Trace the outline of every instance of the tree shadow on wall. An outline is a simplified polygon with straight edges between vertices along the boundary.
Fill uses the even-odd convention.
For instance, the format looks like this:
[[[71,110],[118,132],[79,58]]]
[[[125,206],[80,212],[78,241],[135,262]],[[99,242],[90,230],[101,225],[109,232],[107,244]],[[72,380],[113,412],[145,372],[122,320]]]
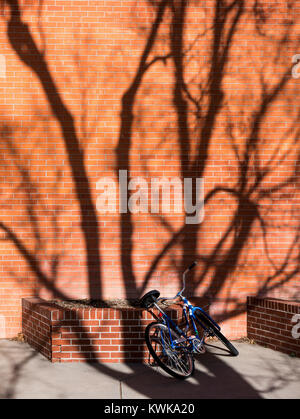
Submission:
[[[261,207],[266,199],[275,200],[280,194],[284,196],[287,189],[295,187],[297,167],[292,168],[291,174],[269,187],[268,181],[292,155],[295,149],[299,151],[299,111],[290,123],[269,158],[263,157],[264,151],[268,146],[265,142],[262,131],[270,109],[283,92],[291,77],[291,66],[287,65],[275,82],[268,82],[268,74],[264,75],[264,69],[260,69],[261,97],[249,117],[245,140],[237,139],[233,128],[234,123],[229,114],[227,118],[226,135],[236,161],[234,163],[237,180],[235,185],[230,186],[219,184],[207,192],[203,204],[208,205],[219,195],[226,195],[237,202],[231,214],[230,222],[211,252],[204,256],[198,249],[202,224],[183,225],[178,231],[173,231],[161,251],[154,259],[144,279],[143,290],[147,284],[161,261],[167,256],[176,261],[176,256],[171,253],[175,246],[180,245],[182,250],[181,263],[176,262],[175,267],[180,274],[190,262],[200,260],[201,270],[197,277],[191,272],[191,295],[202,284],[210,278],[203,297],[216,298],[224,286],[227,280],[239,265],[241,256],[252,234],[254,226],[259,223],[264,242],[264,251],[274,271],[267,279],[260,281],[259,295],[264,295],[292,279],[299,271],[299,224],[294,230],[294,238],[282,263],[275,263],[269,256],[267,237],[271,226]],[[210,67],[207,78],[199,83],[198,97],[191,92],[185,73],[184,32],[187,7],[187,2],[183,0],[172,3],[172,21],[170,33],[170,44],[171,56],[174,63],[174,79],[173,102],[177,115],[177,128],[180,151],[181,173],[183,178],[203,177],[209,161],[209,149],[213,139],[218,116],[222,110],[229,107],[223,89],[223,84],[232,44],[238,27],[245,12],[245,2],[241,0],[228,2],[218,0],[215,4],[211,46]],[[279,40],[272,40],[277,47],[277,54],[292,37],[292,31],[296,23],[294,18],[285,28],[284,33]],[[232,317],[245,311],[245,304],[238,303],[232,311]],[[194,157],[191,153],[195,131],[198,135]],[[162,215],[159,220],[163,229],[168,223]],[[190,124],[191,114],[194,118],[196,130],[192,130]],[[285,135],[292,139],[283,146]],[[246,102],[241,106],[248,107]],[[231,314],[226,313],[226,319]]]
[[[8,0],[3,3],[9,6],[10,17],[7,22],[7,34],[11,46],[19,58],[37,77],[48,101],[51,110],[60,127],[72,175],[76,196],[80,207],[81,228],[85,243],[86,263],[88,274],[89,294],[94,298],[101,298],[102,293],[101,274],[101,266],[99,228],[98,217],[92,196],[90,183],[84,161],[84,152],[81,146],[76,130],[74,119],[68,108],[64,103],[49,69],[43,53],[38,48],[30,32],[28,25],[22,21],[22,15],[18,0]]]

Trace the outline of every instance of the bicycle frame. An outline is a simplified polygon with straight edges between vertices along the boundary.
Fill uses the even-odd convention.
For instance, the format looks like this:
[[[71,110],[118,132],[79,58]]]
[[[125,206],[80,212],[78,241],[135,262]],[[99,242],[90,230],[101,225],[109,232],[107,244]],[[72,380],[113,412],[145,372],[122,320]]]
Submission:
[[[210,334],[209,327],[205,326],[195,314],[196,311],[200,311],[202,316],[203,316],[219,330],[221,329],[219,325],[200,307],[194,306],[182,294],[185,289],[186,282],[185,278],[189,271],[195,267],[197,263],[195,260],[184,272],[183,275],[183,288],[174,297],[170,298],[165,298],[165,300],[174,300],[179,297],[183,302],[183,312],[186,324],[184,331],[180,329],[158,305],[156,301],[153,301],[154,306],[158,309],[159,313],[160,313],[158,318],[154,313],[151,312],[154,318],[159,321],[162,321],[168,328],[172,349],[176,348],[176,345],[183,342],[189,342],[191,350],[194,350],[194,346],[193,341],[197,340],[197,345],[199,345],[199,340],[201,346],[204,341],[205,337]],[[179,334],[180,338],[174,341],[172,338],[171,329],[175,330]],[[203,337],[200,338],[197,327],[197,322],[201,326],[204,331]],[[186,333],[190,328],[190,323],[191,323],[193,330],[194,335],[188,337]],[[163,342],[163,336],[161,336],[162,340]]]
[[[206,351],[206,337],[216,337],[227,348],[231,355],[236,356],[240,353],[221,332],[221,327],[210,316],[203,308],[193,305],[183,294],[186,283],[185,276],[198,263],[195,261],[183,272],[183,288],[172,298],[160,297],[160,292],[156,290],[149,291],[140,299],[140,305],[149,311],[157,321],[147,325],[145,332],[145,338],[148,349],[154,360],[154,364],[159,366],[171,375],[177,378],[185,378],[191,375],[194,370],[194,354],[204,354]],[[183,324],[173,321],[159,304],[159,301],[173,301],[180,298],[182,305],[182,316]],[[155,307],[155,312],[150,309]]]
[[[183,310],[187,324],[188,325],[189,324],[188,320],[187,311],[194,330],[196,336],[198,336],[198,332],[197,330],[196,323],[200,323],[201,327],[205,330],[208,330],[206,326],[198,319],[196,317],[194,313],[197,311],[199,311],[211,322],[220,330],[221,329],[219,325],[200,307],[196,306],[193,306],[185,297],[181,296],[184,306],[183,305]]]
[[[187,342],[190,346],[189,350],[193,351],[194,347],[193,343],[194,339],[200,340],[201,344],[203,343],[205,338],[207,335],[209,330],[200,320],[196,318],[195,313],[197,311],[201,311],[202,314],[220,330],[220,326],[200,307],[194,306],[184,297],[179,292],[177,296],[182,298],[183,304],[183,312],[186,324],[185,330],[183,330],[160,308],[156,302],[154,302],[154,306],[158,309],[159,313],[159,318],[151,312],[154,317],[158,320],[163,322],[168,328],[172,350],[180,346],[180,343]],[[190,337],[185,333],[188,331],[190,322],[191,322],[193,328],[194,336]],[[171,329],[175,330],[181,338],[177,340],[173,340],[171,332]],[[198,322],[204,331],[203,337],[200,338],[196,323],[197,324]],[[161,336],[162,340],[163,342],[163,336]]]

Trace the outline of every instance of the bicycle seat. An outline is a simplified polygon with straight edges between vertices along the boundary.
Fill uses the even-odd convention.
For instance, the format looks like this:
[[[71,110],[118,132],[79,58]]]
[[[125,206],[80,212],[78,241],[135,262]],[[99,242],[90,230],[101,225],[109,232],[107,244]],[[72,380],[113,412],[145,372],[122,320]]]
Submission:
[[[148,309],[152,306],[156,299],[160,296],[160,292],[156,290],[152,290],[148,292],[140,299],[140,306],[146,309]]]

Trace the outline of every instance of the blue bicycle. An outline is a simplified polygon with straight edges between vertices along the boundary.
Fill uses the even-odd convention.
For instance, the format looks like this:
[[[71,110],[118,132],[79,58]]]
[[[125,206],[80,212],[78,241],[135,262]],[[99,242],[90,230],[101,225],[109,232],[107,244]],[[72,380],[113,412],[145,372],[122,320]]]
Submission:
[[[182,294],[185,289],[185,279],[186,275],[198,262],[194,262],[183,274],[183,288],[173,298],[159,298],[160,292],[156,290],[150,291],[143,296],[140,301],[140,305],[151,313],[156,321],[149,324],[145,331],[145,340],[150,353],[158,365],[168,373],[177,378],[184,379],[192,375],[194,371],[194,359],[193,355],[205,352],[205,343],[206,338],[216,336],[226,347],[233,356],[238,356],[238,351],[226,338],[221,332],[221,328],[202,308],[194,306]],[[177,324],[176,325],[157,303],[162,300],[174,300],[178,298],[183,302],[183,314],[184,320],[183,331]],[[159,317],[150,309],[154,307],[159,311]]]

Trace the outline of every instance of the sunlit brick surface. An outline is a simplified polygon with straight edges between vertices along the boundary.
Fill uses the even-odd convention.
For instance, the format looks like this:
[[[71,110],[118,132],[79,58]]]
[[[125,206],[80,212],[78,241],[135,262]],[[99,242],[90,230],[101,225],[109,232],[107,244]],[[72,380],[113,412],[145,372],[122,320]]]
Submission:
[[[299,107],[300,79],[292,76],[293,57],[300,52],[300,3],[296,1],[258,0],[155,1],[145,0],[1,0],[0,41],[1,66],[0,89],[0,270],[0,337],[13,337],[21,330],[21,297],[60,298],[137,298],[150,289],[159,289],[162,295],[174,295],[180,286],[182,270],[194,260],[199,262],[189,279],[188,295],[212,297],[211,312],[222,324],[227,337],[246,336],[246,295],[256,295],[299,299],[299,150]],[[118,170],[128,170],[128,179],[141,176],[149,183],[155,177],[204,178],[205,214],[202,224],[185,224],[185,213],[100,213],[97,209],[97,201],[102,192],[96,186],[99,179],[109,177],[116,181],[118,202]]]

